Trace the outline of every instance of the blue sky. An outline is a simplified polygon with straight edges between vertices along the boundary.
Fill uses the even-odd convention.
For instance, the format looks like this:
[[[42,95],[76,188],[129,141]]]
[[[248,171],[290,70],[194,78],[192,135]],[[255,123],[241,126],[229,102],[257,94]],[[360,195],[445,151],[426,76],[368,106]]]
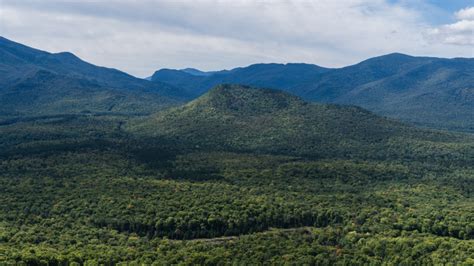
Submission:
[[[460,9],[464,8],[473,4],[473,0],[431,0],[427,2],[436,6],[449,12],[454,12]]]
[[[400,3],[414,6],[425,3],[432,5],[449,12],[454,12],[458,10],[466,7],[472,5],[473,1],[471,0],[430,0],[426,1],[412,0],[390,0],[389,3]]]
[[[474,0],[278,0],[139,0],[0,0],[0,35],[28,45],[52,52],[69,51],[92,63],[117,68],[141,77],[150,76],[156,69],[193,67],[205,70],[227,69],[262,62],[305,62],[330,67],[339,67],[356,63],[367,58],[393,52],[400,52],[415,55],[446,57],[474,57]]]
[[[409,7],[426,11],[425,14],[432,24],[441,24],[455,21],[454,13],[459,10],[470,6],[474,6],[474,0],[429,0],[425,1],[415,0],[391,0],[390,3],[399,4],[405,5]],[[430,6],[440,10],[434,10],[425,7]]]

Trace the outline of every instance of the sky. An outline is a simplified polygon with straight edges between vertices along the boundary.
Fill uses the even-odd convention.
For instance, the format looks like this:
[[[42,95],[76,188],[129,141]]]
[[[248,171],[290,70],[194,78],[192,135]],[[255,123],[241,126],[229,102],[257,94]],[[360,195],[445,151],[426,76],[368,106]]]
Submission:
[[[139,77],[151,76],[156,69],[193,67],[203,70],[221,70],[258,63],[270,63],[305,62],[327,67],[341,67],[356,63],[371,57],[397,52],[420,56],[453,57],[474,57],[474,0],[155,0],[0,0],[0,36],[49,52],[70,51],[86,61],[99,65],[116,68]]]

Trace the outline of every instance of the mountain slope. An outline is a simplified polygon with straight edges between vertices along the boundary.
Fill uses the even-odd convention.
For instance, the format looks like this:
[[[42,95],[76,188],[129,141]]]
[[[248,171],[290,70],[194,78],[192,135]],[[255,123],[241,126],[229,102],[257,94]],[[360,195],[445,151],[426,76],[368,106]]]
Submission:
[[[323,76],[314,84],[300,86],[296,91],[306,99],[318,101],[358,105],[378,113],[417,124],[470,131],[474,130],[474,59],[449,59],[414,57],[398,54],[393,54],[368,60],[356,65],[334,71]]]
[[[311,81],[320,74],[329,70],[315,65],[303,64],[256,64],[243,68],[237,68],[229,71],[205,72],[207,75],[196,75],[184,70],[179,70],[163,69],[155,72],[151,78],[154,82],[164,82],[185,89],[190,95],[198,96],[204,93],[209,89],[217,85],[227,83],[264,87],[285,89],[289,90],[297,84]]]
[[[417,129],[401,123],[380,117],[358,107],[307,103],[296,97],[283,92],[266,89],[256,89],[249,87],[234,85],[221,85],[211,90],[206,94],[184,106],[161,112],[151,118],[131,127],[131,130],[155,137],[173,139],[184,144],[188,147],[195,147],[200,150],[204,149],[232,151],[282,154],[315,157],[383,158],[387,156],[395,157],[411,156],[402,153],[401,146],[410,153],[415,152],[405,147],[420,140],[428,141],[449,141],[455,137],[442,133]]]
[[[410,122],[446,128],[452,128],[470,131],[474,130],[474,59],[425,59],[425,62],[404,69],[395,74],[385,78],[363,84],[353,88],[347,93],[334,100],[339,103],[349,103],[363,106],[378,113],[403,119]]]
[[[61,53],[53,54],[28,47],[1,37],[0,39],[0,115],[15,114],[31,115],[40,112],[53,112],[57,113],[74,111],[109,111],[152,112],[180,101],[181,97],[176,97],[177,89],[172,86],[161,83],[154,83],[136,78],[118,70],[96,66],[83,61],[70,53]],[[135,108],[128,108],[122,104],[116,103],[114,99],[122,99],[129,102]],[[137,101],[139,97],[147,100]]]
[[[357,105],[380,114],[403,120],[412,123],[440,128],[447,128],[465,131],[474,131],[474,59],[448,59],[425,57],[416,57],[395,53],[366,60],[358,64],[338,69],[326,69],[310,65],[289,64],[285,65],[267,64],[254,65],[204,77],[198,77],[186,74],[180,71],[164,70],[156,72],[152,80],[161,81],[180,86],[199,95],[217,84],[228,83],[258,86],[279,89],[290,92],[311,101]]]
[[[49,115],[71,113],[106,113],[145,114],[159,110],[178,103],[177,101],[161,96],[157,93],[134,90],[122,90],[105,87],[87,79],[82,79],[59,75],[47,71],[41,70],[16,85],[12,86],[5,90],[0,90],[0,114],[7,117],[16,116],[28,116]]]

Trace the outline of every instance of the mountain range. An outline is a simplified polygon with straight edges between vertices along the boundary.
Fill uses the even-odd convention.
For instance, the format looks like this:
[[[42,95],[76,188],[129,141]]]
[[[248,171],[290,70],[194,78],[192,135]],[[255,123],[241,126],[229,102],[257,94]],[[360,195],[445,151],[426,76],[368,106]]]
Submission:
[[[178,70],[164,69],[157,71],[147,80],[134,77],[118,70],[94,65],[86,62],[68,52],[51,53],[35,49],[4,38],[0,36],[0,117],[7,118],[23,116],[51,115],[69,113],[106,113],[149,114],[193,100],[219,84],[238,84],[282,90],[298,96],[307,101],[359,106],[380,115],[423,126],[464,131],[474,131],[474,58],[460,58],[450,59],[427,57],[415,57],[397,53],[369,59],[351,66],[340,68],[326,68],[310,64],[258,64],[227,70],[206,72],[191,68]]]
[[[180,102],[180,98],[183,93],[178,93],[178,89],[170,85],[158,82],[151,83],[114,69],[96,66],[80,59],[71,53],[65,52],[55,54],[31,48],[4,38],[0,37],[0,116],[37,115],[44,114],[90,112],[111,112],[144,113],[155,111]]]
[[[257,64],[225,71],[220,71],[204,75],[197,75],[190,71],[163,69],[155,72],[150,80],[164,82],[182,88],[190,95],[198,96],[217,84],[228,83],[256,86],[283,90],[299,96],[308,101],[354,105],[363,107],[376,113],[419,125],[468,131],[474,130],[474,58],[460,58],[450,59],[427,57],[415,57],[396,53],[388,55],[372,58],[352,66],[334,69],[324,68],[316,65],[300,64]]]

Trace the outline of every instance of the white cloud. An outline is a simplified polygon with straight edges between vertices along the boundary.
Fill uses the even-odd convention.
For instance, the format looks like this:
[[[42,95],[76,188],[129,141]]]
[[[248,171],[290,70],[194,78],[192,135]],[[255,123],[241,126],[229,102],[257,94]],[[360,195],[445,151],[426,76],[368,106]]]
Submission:
[[[242,0],[199,0],[193,1],[153,0],[131,1],[121,0],[99,1],[51,0],[0,0],[0,34],[8,38],[49,51],[71,51],[86,60],[97,64],[118,68],[139,76],[147,76],[160,67],[194,67],[211,70],[246,65],[258,62],[304,62],[333,67],[351,64],[366,58],[395,51],[419,55],[454,56],[473,56],[470,47],[462,47],[451,45],[460,41],[439,40],[446,30],[442,27],[430,30],[430,26],[425,20],[421,11],[398,4],[389,3],[385,0],[286,0],[262,0],[258,1]],[[429,42],[425,37],[429,30]],[[465,16],[466,11],[458,16]],[[465,27],[461,25],[452,27]]]
[[[450,45],[470,46],[474,46],[474,7],[469,7],[460,10],[455,13],[455,17],[459,20],[451,24],[448,24],[432,29],[428,31],[428,35],[432,41],[439,42]],[[471,56],[474,56],[474,48],[471,48]]]
[[[474,7],[469,7],[462,9],[457,12],[456,12],[455,16],[460,20],[474,20]]]

